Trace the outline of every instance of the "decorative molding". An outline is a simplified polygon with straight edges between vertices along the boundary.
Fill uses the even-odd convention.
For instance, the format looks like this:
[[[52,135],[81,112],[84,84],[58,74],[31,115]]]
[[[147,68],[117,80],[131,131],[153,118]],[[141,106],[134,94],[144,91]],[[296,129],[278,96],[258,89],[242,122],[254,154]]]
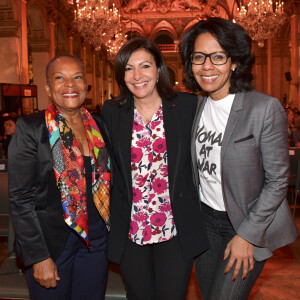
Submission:
[[[0,20],[12,20],[14,19],[14,15],[12,9],[11,11],[9,10],[10,11],[4,10],[0,10]]]
[[[171,12],[184,12],[188,11],[190,12],[199,11],[203,11],[207,5],[203,3],[196,0],[183,0],[167,1],[135,0],[131,0],[124,8],[124,12],[129,14],[138,13],[157,12],[164,15]],[[211,1],[216,2],[215,0]]]
[[[20,37],[20,25],[17,21],[13,20],[11,21],[5,20],[7,21],[0,21],[0,37]]]
[[[32,52],[49,52],[50,43],[48,39],[28,39],[28,43],[30,46]]]
[[[130,29],[130,24],[135,23],[142,27],[145,36],[149,37],[153,37],[153,31],[158,32],[162,21],[168,22],[171,25],[166,29],[164,25],[161,30],[169,30],[174,36],[174,28],[177,36],[174,38],[179,38],[188,24],[189,24],[194,20],[206,19],[208,17],[216,16],[220,17],[220,9],[221,7],[216,0],[209,0],[205,3],[197,0],[184,0],[166,1],[132,0],[127,1],[123,1],[121,11],[122,20],[126,25],[126,30]],[[140,32],[142,30],[136,30]]]
[[[12,10],[12,5],[11,1],[13,0],[1,0],[0,3],[0,11],[3,10],[8,10],[6,9]]]

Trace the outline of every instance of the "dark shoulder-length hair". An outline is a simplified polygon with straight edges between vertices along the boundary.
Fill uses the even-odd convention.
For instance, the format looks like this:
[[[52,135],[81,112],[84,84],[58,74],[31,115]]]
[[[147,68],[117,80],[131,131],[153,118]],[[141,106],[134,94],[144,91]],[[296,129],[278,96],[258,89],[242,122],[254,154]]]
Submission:
[[[129,59],[134,52],[140,49],[144,49],[148,52],[153,55],[159,73],[158,80],[156,85],[159,96],[164,99],[168,100],[175,96],[176,93],[173,89],[170,82],[168,71],[161,52],[158,46],[151,40],[147,38],[142,37],[138,37],[130,40],[125,44],[122,47],[119,51],[116,57],[115,64],[115,78],[119,87],[120,92],[118,96],[112,98],[112,103],[117,103],[121,105],[125,104],[131,93],[126,84],[124,80],[125,74],[125,69]]]
[[[252,81],[253,80],[252,69],[255,61],[255,57],[251,52],[252,44],[252,40],[243,27],[226,19],[218,18],[210,18],[206,20],[202,20],[197,23],[187,32],[183,36],[179,44],[179,49],[184,66],[185,80],[186,87],[191,90],[196,92],[202,90],[196,81],[192,71],[191,56],[193,51],[196,38],[201,34],[206,33],[210,33],[218,42],[231,59],[232,63],[236,63],[236,69],[231,73],[229,93],[234,93],[253,90]]]

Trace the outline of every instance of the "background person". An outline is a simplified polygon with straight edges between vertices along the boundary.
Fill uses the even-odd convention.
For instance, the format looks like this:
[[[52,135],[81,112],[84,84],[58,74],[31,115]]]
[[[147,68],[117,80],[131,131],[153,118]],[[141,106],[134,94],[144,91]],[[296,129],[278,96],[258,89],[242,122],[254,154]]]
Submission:
[[[8,116],[3,118],[4,134],[2,141],[2,146],[6,159],[8,156],[8,147],[13,136],[15,132],[16,124],[16,118],[11,116]]]
[[[295,130],[294,119],[295,113],[293,111],[290,107],[286,108],[285,107],[285,111],[287,116],[287,122],[288,138],[289,146],[293,147],[294,146],[293,134],[294,128]]]
[[[210,244],[210,248],[196,260],[196,273],[202,296],[206,300],[224,299],[237,300],[247,299],[253,285],[262,270],[266,260],[274,250],[294,241],[297,236],[297,230],[292,218],[286,198],[289,170],[289,159],[287,139],[287,120],[285,112],[278,100],[252,89],[252,75],[251,70],[255,59],[251,52],[251,39],[241,26],[221,18],[212,18],[197,23],[182,38],[180,48],[186,75],[186,85],[194,91],[206,91],[207,97],[200,96],[192,133],[192,157],[195,179],[198,184],[202,211],[205,218]]]
[[[198,195],[192,179],[190,148],[191,128],[197,102],[196,96],[188,94],[176,94],[171,87],[166,66],[159,48],[151,40],[144,38],[136,38],[129,41],[121,48],[116,58],[115,67],[116,80],[121,93],[115,98],[104,103],[102,114],[109,130],[115,162],[114,175],[114,184],[111,196],[111,229],[108,254],[110,260],[119,264],[125,283],[128,299],[153,300],[164,299],[183,300],[187,292],[194,257],[208,248],[206,233],[200,212]]]
[[[78,58],[68,55],[54,57],[48,64],[46,74],[47,80],[46,91],[51,100],[49,107],[43,111],[19,118],[14,136],[9,147],[9,191],[16,236],[15,244],[17,253],[28,268],[26,275],[31,298],[40,300],[49,299],[104,299],[108,264],[106,256],[107,236],[107,229],[109,222],[109,201],[110,179],[109,158],[107,150],[107,142],[100,118],[94,118],[82,107],[86,94],[86,83],[83,64]]]
[[[295,114],[294,112],[293,125],[293,129],[291,134],[292,136],[292,138],[293,144],[291,144],[295,147],[300,147],[300,112],[296,112]]]

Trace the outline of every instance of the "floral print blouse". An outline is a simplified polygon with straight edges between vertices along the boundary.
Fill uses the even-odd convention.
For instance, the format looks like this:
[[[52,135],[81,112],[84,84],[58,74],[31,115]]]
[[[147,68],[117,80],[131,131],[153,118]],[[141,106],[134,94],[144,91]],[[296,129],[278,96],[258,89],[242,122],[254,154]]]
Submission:
[[[133,191],[133,201],[129,234],[129,238],[134,242],[141,245],[157,243],[169,240],[177,234],[170,201],[168,175],[168,168],[167,151],[164,127],[162,104],[148,124],[144,123],[136,108],[134,110],[134,118],[131,149],[131,168]]]

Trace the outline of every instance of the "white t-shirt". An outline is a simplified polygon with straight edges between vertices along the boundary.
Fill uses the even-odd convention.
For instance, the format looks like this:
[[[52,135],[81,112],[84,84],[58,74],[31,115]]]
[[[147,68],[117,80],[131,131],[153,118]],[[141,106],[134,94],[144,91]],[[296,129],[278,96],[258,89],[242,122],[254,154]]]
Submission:
[[[196,140],[196,146],[197,162],[200,181],[200,185],[199,188],[201,201],[216,210],[221,211],[226,211],[222,192],[221,179],[221,168],[220,164],[221,152],[221,145],[230,112],[235,95],[234,94],[230,94],[223,99],[215,101],[210,98],[208,98],[202,113],[198,126]]]

